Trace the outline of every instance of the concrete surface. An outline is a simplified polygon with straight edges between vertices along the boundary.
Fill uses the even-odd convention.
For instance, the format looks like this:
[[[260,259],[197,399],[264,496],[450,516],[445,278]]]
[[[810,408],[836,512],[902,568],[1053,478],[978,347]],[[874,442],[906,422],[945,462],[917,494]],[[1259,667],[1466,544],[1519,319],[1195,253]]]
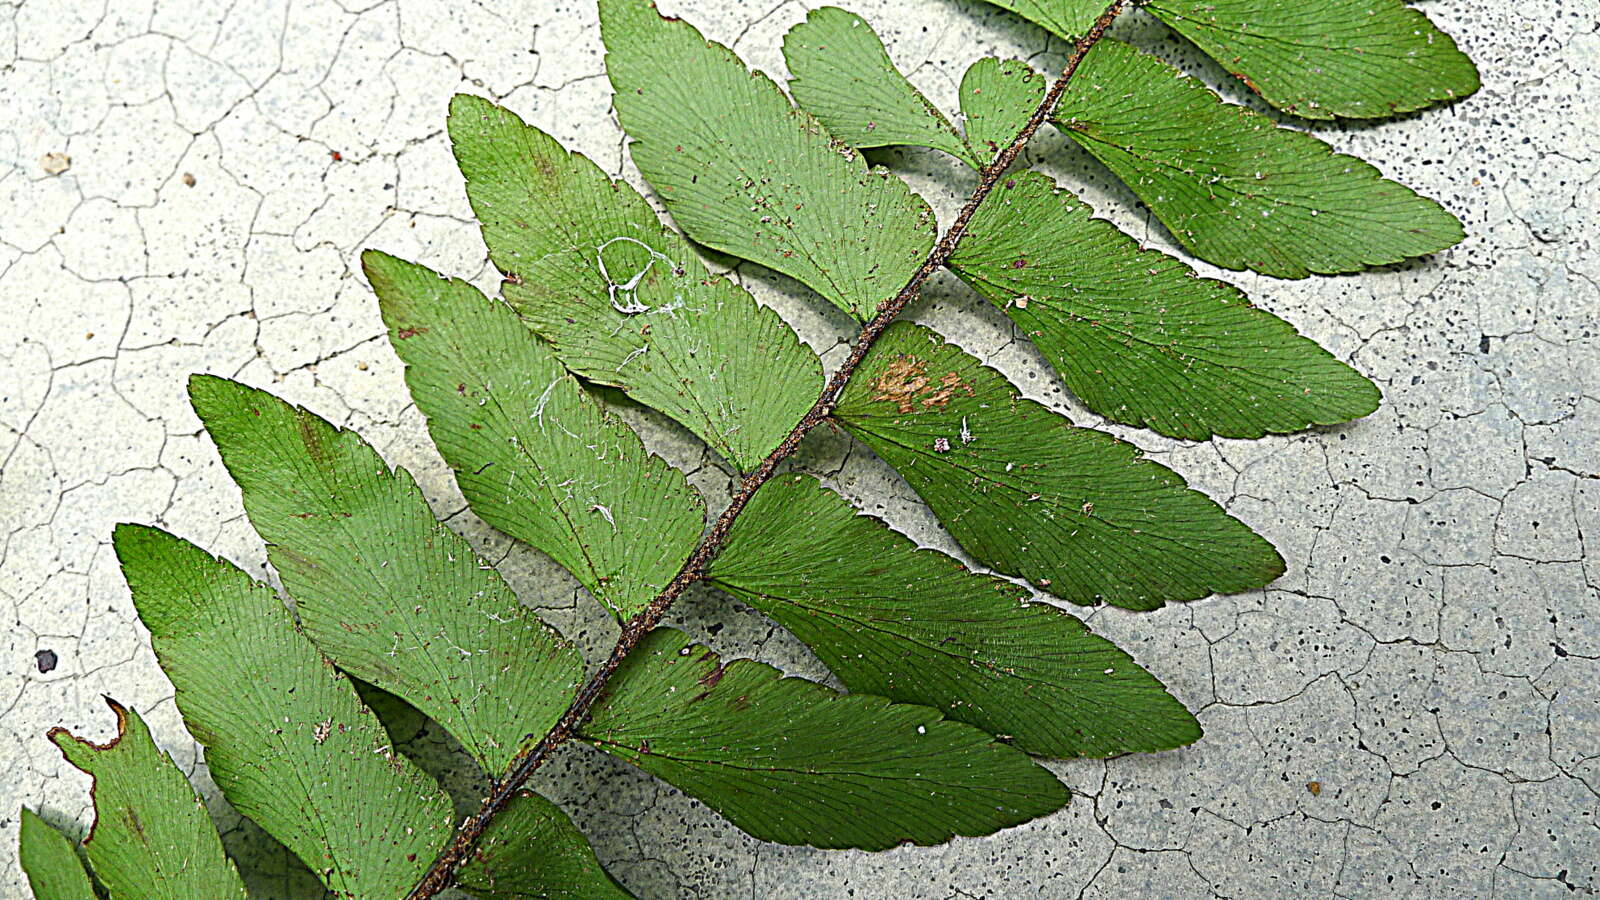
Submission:
[[[1129,433],[1279,544],[1290,571],[1269,590],[1136,615],[1092,615],[1200,712],[1208,737],[1182,753],[1053,766],[1081,794],[1063,814],[987,839],[874,855],[759,846],[676,792],[585,751],[569,750],[541,784],[570,807],[616,875],[643,897],[985,897],[1566,896],[1600,889],[1600,480],[1600,257],[1594,248],[1600,167],[1600,6],[1593,0],[1522,3],[1451,0],[1426,5],[1483,66],[1485,90],[1457,106],[1396,122],[1330,130],[1329,139],[1447,203],[1472,236],[1439,258],[1355,277],[1295,282],[1228,276],[1384,384],[1383,409],[1356,425],[1268,441],[1185,444]],[[593,9],[581,0],[0,0],[0,618],[1,896],[23,893],[13,858],[17,804],[40,805],[54,821],[88,825],[87,783],[42,737],[55,724],[103,740],[113,728],[101,692],[138,707],[186,770],[197,765],[107,542],[115,521],[157,522],[262,573],[264,551],[182,393],[186,372],[216,372],[263,386],[362,432],[392,461],[414,468],[440,513],[505,561],[526,597],[591,646],[610,642],[609,625],[550,562],[489,533],[467,513],[410,403],[354,260],[375,246],[493,284],[441,130],[447,97],[462,90],[491,94],[617,173],[630,171],[608,103]],[[883,27],[895,58],[946,109],[965,64],[986,53],[1021,54],[1054,69],[1063,46],[983,4],[945,0],[857,0],[849,5]],[[1008,372],[1028,392],[1087,420],[1007,326],[957,284],[940,281],[913,313]],[[928,544],[951,547],[892,473],[837,435],[819,437],[803,463]],[[780,72],[779,38],[805,11],[801,1],[662,0],[769,71]],[[747,611],[713,597],[695,597],[678,616],[719,645],[815,675],[818,664]],[[835,364],[849,324],[789,282],[747,265],[737,274]],[[1090,162],[1046,136],[1032,157],[1151,244],[1170,244]],[[214,809],[262,896],[306,896],[306,877],[220,803]],[[715,505],[729,478],[677,431],[635,412],[653,445],[688,468]],[[885,155],[947,214],[967,177],[930,153]],[[1137,13],[1117,33],[1179,59],[1190,56]],[[1238,96],[1213,65],[1195,64],[1202,76]]]

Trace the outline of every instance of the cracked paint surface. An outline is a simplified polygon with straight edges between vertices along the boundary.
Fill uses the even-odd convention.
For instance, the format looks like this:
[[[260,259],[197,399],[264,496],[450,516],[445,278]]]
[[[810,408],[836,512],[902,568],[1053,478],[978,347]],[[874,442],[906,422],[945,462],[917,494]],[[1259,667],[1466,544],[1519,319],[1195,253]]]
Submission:
[[[1196,709],[1208,735],[1194,748],[1146,757],[1050,764],[1079,794],[1061,814],[985,839],[871,855],[758,845],[677,792],[596,753],[568,747],[538,784],[569,808],[611,870],[642,897],[982,897],[1564,896],[1600,891],[1600,254],[1593,245],[1600,217],[1600,2],[1512,4],[1449,0],[1427,7],[1483,67],[1484,91],[1442,112],[1323,133],[1457,212],[1471,236],[1438,258],[1353,277],[1292,282],[1216,271],[1380,382],[1384,407],[1356,425],[1261,441],[1179,442],[1116,427],[1276,542],[1290,570],[1268,590],[1136,614],[1104,609],[1089,616]],[[587,0],[0,0],[0,614],[8,620],[0,641],[0,898],[26,895],[13,859],[19,802],[79,831],[89,824],[88,782],[42,736],[53,725],[102,741],[115,729],[97,693],[131,704],[208,794],[229,846],[260,897],[315,896],[311,877],[217,799],[134,614],[108,543],[115,521],[156,522],[265,576],[265,552],[183,394],[186,373],[211,371],[263,387],[362,433],[391,461],[411,468],[439,513],[502,566],[525,599],[591,651],[613,641],[612,620],[548,560],[493,533],[468,513],[407,395],[356,257],[372,246],[495,286],[443,134],[446,101],[457,90],[487,94],[638,185],[610,111],[594,12]],[[897,64],[948,110],[964,67],[982,54],[1021,56],[1054,69],[1064,46],[983,4],[940,0],[860,0],[849,5],[879,27]],[[1000,315],[947,277],[909,312],[1007,373],[1030,396],[1093,423]],[[839,434],[816,434],[798,462],[927,545],[955,549],[895,474]],[[675,620],[718,648],[822,678],[816,659],[750,611],[703,593],[676,608]],[[668,5],[770,72],[781,73],[780,37],[816,3],[676,0]],[[1047,133],[1028,156],[1144,241],[1172,243],[1093,162]],[[747,265],[733,273],[836,365],[853,323],[783,278]],[[729,495],[730,472],[679,429],[632,409],[651,446],[685,468],[714,508]],[[929,152],[885,155],[947,218],[970,176]],[[1137,12],[1115,33],[1184,63],[1236,100],[1240,88]],[[412,746],[424,754],[439,738],[423,731]]]

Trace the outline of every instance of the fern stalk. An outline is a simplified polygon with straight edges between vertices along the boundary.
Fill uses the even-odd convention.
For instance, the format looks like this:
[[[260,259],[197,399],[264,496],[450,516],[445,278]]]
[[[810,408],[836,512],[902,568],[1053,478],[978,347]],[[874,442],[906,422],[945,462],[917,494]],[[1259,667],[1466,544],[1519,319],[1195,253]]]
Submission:
[[[779,465],[795,453],[804,437],[828,418],[851,378],[881,334],[917,296],[926,280],[946,265],[960,243],[974,214],[1054,109],[1083,60],[1125,8],[1126,0],[1112,0],[1075,44],[1062,71],[1020,131],[979,173],[978,183],[956,217],[916,271],[892,297],[881,304],[860,331],[849,356],[829,380],[813,405],[776,448],[749,474],[676,575],[645,609],[623,623],[618,640],[604,664],[583,684],[560,719],[539,741],[518,756],[502,778],[496,779],[480,809],[457,829],[455,836],[407,896],[407,900],[424,900],[449,887],[460,867],[466,863],[491,821],[500,814],[557,747],[569,740],[586,719],[622,662],[661,621],[672,604],[692,583],[703,578],[708,566],[723,548],[733,524],[759,488],[775,474]]]

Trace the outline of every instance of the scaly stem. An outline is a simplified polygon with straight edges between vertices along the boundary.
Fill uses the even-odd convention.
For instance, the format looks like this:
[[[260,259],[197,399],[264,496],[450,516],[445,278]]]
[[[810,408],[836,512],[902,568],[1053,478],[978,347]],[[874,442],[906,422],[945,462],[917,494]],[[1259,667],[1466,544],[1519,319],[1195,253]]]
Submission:
[[[640,612],[622,624],[621,633],[606,662],[581,686],[564,714],[538,742],[520,754],[503,777],[494,782],[479,811],[463,823],[449,846],[440,854],[406,899],[425,900],[447,887],[470,856],[493,818],[502,811],[556,748],[574,736],[625,657],[658,625],[670,606],[690,585],[702,578],[709,564],[720,552],[733,525],[756,491],[774,475],[779,465],[795,453],[805,436],[829,417],[845,387],[878,337],[917,295],[927,279],[944,266],[965,235],[971,217],[1051,113],[1084,58],[1124,8],[1126,0],[1113,0],[1074,47],[1062,72],[1018,134],[980,171],[978,185],[920,267],[893,297],[879,305],[874,317],[863,326],[845,362],[836,370],[811,408],[778,446],[743,481],[727,507],[708,530],[672,581]]]

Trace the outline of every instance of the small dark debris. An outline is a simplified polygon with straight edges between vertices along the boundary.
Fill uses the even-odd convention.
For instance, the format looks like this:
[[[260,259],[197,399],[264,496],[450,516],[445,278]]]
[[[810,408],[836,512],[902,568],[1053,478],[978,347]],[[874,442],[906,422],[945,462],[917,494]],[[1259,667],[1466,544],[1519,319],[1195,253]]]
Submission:
[[[35,655],[37,668],[40,673],[48,673],[54,670],[58,663],[58,656],[54,651],[47,649],[37,651]]]
[[[1487,335],[1483,335],[1480,337],[1479,348],[1480,353],[1485,354],[1490,352],[1491,337]]]

